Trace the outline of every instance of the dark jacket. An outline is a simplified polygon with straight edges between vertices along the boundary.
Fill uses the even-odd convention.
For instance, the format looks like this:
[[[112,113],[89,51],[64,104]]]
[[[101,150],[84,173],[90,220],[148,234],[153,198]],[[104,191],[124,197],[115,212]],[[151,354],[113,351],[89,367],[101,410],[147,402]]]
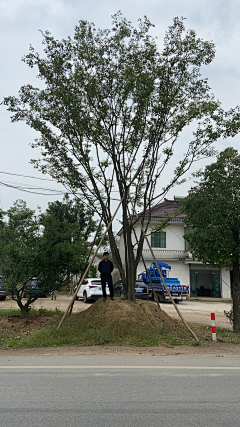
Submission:
[[[98,269],[101,274],[102,275],[107,274],[111,274],[111,273],[113,270],[113,264],[110,260],[104,261],[106,260],[103,260],[99,263],[98,268]]]

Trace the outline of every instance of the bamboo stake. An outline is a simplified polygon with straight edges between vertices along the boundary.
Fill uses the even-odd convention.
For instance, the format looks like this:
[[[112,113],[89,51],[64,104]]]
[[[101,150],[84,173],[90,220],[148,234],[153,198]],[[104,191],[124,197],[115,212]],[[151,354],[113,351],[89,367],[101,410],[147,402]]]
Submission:
[[[89,251],[88,257],[85,265],[88,265],[89,261],[92,251],[93,247],[97,237],[99,231],[101,226],[102,221],[102,217],[100,221],[96,232],[92,243],[91,246],[90,250]],[[69,309],[69,315],[71,315],[73,308],[73,304],[74,306],[75,299],[73,299],[71,303],[71,305]],[[77,291],[78,291],[80,287],[79,286],[80,280],[81,282],[81,276],[77,284]]]
[[[179,316],[185,326],[189,331],[196,341],[200,341],[199,340],[188,324],[186,322],[176,304],[172,297],[172,296],[165,282],[164,278],[158,265],[154,254],[152,248],[148,239],[141,223],[139,219],[136,211],[132,202],[131,200],[132,207],[138,221],[140,225],[141,229],[149,247],[149,249],[155,262],[157,268],[162,281],[167,293]]]
[[[76,299],[75,298],[79,289],[83,282],[93,262],[102,243],[113,221],[120,207],[124,196],[123,196],[121,200],[108,225],[106,230],[103,235],[101,240],[91,260],[88,265],[87,269],[85,271],[77,288],[70,303],[69,304],[59,324],[57,329],[59,330],[66,316],[67,315],[72,304],[72,301]]]

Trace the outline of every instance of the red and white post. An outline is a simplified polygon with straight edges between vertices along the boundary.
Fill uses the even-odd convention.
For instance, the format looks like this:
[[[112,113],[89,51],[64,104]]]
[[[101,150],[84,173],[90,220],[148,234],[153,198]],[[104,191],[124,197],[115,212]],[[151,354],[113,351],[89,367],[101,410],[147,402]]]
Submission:
[[[212,329],[212,340],[213,342],[217,342],[216,332],[215,317],[215,313],[211,313],[211,317]]]

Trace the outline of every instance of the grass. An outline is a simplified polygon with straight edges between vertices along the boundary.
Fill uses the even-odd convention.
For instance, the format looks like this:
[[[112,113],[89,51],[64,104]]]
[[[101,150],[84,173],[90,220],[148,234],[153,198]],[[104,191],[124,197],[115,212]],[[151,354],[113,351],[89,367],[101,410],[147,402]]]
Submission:
[[[49,310],[42,308],[38,309],[31,308],[31,310],[27,313],[27,317],[38,316],[52,316],[56,314],[58,314],[62,316],[65,313],[61,311],[56,307],[55,310]],[[6,310],[2,309],[4,310],[0,310],[0,319],[1,317],[5,318],[9,316],[21,316],[21,310],[19,309],[10,309]]]
[[[163,344],[172,346],[183,345],[196,345],[205,346],[211,344],[211,327],[197,324],[190,325],[200,340],[199,343],[193,340],[188,331],[184,329],[180,321],[172,319],[165,313],[158,310],[155,305],[144,302],[131,303],[120,300],[106,303],[99,301],[83,312],[74,314],[66,320],[61,328],[57,331],[57,326],[63,314],[58,310],[32,309],[26,320],[20,319],[21,327],[18,331],[8,327],[8,322],[1,326],[1,318],[7,320],[9,316],[20,316],[20,310],[0,310],[0,348],[27,348],[61,346],[120,345],[125,345],[142,347],[147,346],[155,346]],[[218,342],[236,344],[240,344],[240,335],[223,328],[217,328],[217,336]],[[36,330],[28,329],[28,325],[31,319],[35,320]],[[38,321],[45,319],[50,322],[42,327]]]

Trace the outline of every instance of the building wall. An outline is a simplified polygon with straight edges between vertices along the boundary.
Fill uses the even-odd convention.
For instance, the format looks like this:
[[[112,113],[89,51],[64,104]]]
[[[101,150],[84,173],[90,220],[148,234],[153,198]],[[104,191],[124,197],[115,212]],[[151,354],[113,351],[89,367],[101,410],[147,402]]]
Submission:
[[[184,225],[181,223],[172,223],[162,231],[166,231],[166,248],[164,249],[171,250],[185,250],[184,231]],[[151,244],[151,232],[153,231],[157,224],[152,222],[147,233],[150,244]],[[137,224],[135,228],[137,238],[139,238],[141,231],[140,226]],[[123,243],[123,235],[121,235],[120,238],[120,250],[122,251],[124,250]],[[148,245],[146,239],[144,242],[143,249],[148,249]],[[135,243],[135,239],[133,235],[133,240]]]
[[[183,235],[184,235],[184,228],[183,224],[176,223],[172,223],[164,230],[162,230],[166,232],[166,249],[169,250],[184,250],[185,248],[185,243]]]
[[[230,275],[230,271],[225,269],[222,269],[221,272],[221,282],[222,298],[231,298],[231,286]]]

